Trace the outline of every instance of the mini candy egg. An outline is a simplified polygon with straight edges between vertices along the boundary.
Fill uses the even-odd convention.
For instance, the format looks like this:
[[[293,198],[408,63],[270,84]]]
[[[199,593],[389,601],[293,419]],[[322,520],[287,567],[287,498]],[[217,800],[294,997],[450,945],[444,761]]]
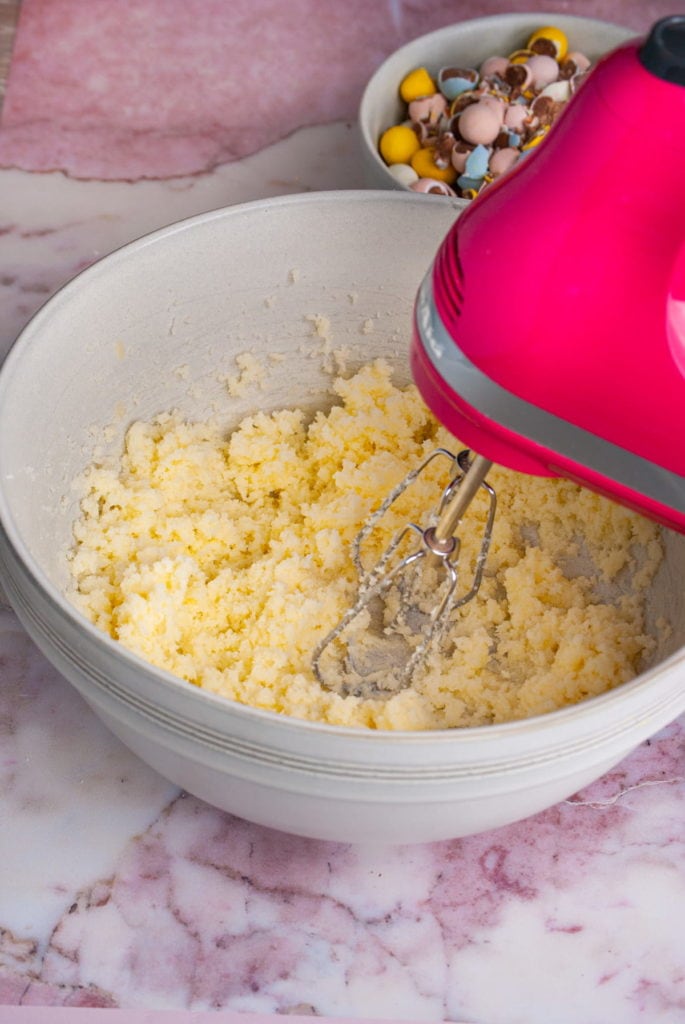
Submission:
[[[558,61],[562,61],[566,55],[568,48],[568,40],[564,32],[554,26],[543,26],[535,31],[528,40],[527,47],[537,53],[550,55]]]
[[[426,147],[434,143],[438,135],[437,125],[427,121],[423,120],[411,122],[411,126],[416,134],[420,144],[418,148]]]
[[[505,92],[493,87],[481,97],[483,99],[491,102],[494,104],[498,104],[503,116],[504,112],[511,102],[511,97],[508,90]]]
[[[467,157],[465,163],[465,175],[474,179],[480,179],[484,177],[488,170],[490,151],[483,145],[477,145]]]
[[[585,55],[577,51],[573,51],[568,53],[566,57],[560,64],[560,77],[567,79],[585,72],[589,69],[591,62]]]
[[[389,166],[388,170],[398,183],[405,187],[409,187],[418,180],[418,175],[414,169],[408,164],[404,163],[399,163]]]
[[[553,101],[561,103],[565,102],[570,98],[571,92],[570,80],[559,80],[548,85],[540,92],[539,97],[550,97]]]
[[[462,193],[462,194],[469,193],[473,196],[478,193],[484,182],[483,177],[474,178],[465,174],[458,177],[457,184]]]
[[[399,89],[401,98],[407,103],[419,98],[434,94],[437,90],[436,84],[425,67],[420,67],[410,72],[402,79]]]
[[[413,129],[407,125],[396,125],[387,129],[380,138],[379,147],[381,155],[388,165],[409,163],[414,155],[420,149],[420,143]]]
[[[416,67],[403,77],[398,90],[406,104],[408,120],[383,134],[378,146],[397,184],[414,191],[450,194],[450,185],[460,197],[473,198],[492,181],[509,171],[518,161],[529,156],[555,124],[571,95],[581,86],[591,62],[580,51],[571,51],[565,33],[553,25],[543,25],[527,38],[519,36],[518,47],[506,57],[495,53],[473,67],[446,64],[433,74],[427,67]]]
[[[437,122],[447,108],[447,99],[439,91],[433,95],[424,97],[409,102],[408,111],[409,117],[411,121],[416,122],[427,121],[433,124]]]
[[[516,50],[509,56],[508,61],[509,64],[523,64],[527,62],[530,57],[534,55],[534,51],[526,48],[524,49]]]
[[[461,94],[452,101],[449,108],[449,113],[452,118],[457,115],[470,104],[477,102],[481,99],[481,94],[475,90],[471,90]]]
[[[410,162],[412,167],[420,178],[432,178],[450,184],[456,179],[457,173],[450,163],[447,167],[439,167],[435,162],[433,149],[426,147],[420,149],[415,153]]]
[[[455,136],[450,132],[445,132],[427,147],[431,149],[434,163],[436,167],[442,170],[451,166],[451,154],[456,142]]]
[[[553,57],[542,54],[536,54],[525,63],[532,76],[532,86],[537,90],[541,89],[557,80],[559,76],[559,66],[557,62]]]
[[[505,110],[503,122],[505,127],[514,131],[520,131],[523,127],[528,116],[528,111],[525,105],[515,103],[509,105]]]
[[[521,92],[526,92],[531,86],[533,81],[533,77],[527,63],[517,62],[513,62],[508,65],[504,75],[505,80],[510,87]]]
[[[509,62],[507,58],[493,55],[487,58],[480,66],[480,77],[487,78],[495,76],[501,77],[506,69]]]
[[[474,144],[490,145],[496,139],[502,124],[502,114],[491,104],[480,101],[466,107],[459,116],[458,125],[459,132],[463,139]]]
[[[500,125],[503,121],[508,104],[505,100],[491,93],[489,93],[484,95],[479,102],[490,105],[497,113],[500,119]]]
[[[409,186],[411,190],[419,193],[440,195],[447,196],[456,196],[455,192],[446,182],[431,178],[420,178]]]
[[[529,140],[525,142],[521,148],[522,152],[526,152],[536,147],[543,139],[547,133],[548,127],[544,126],[539,129]]]
[[[518,160],[520,155],[518,149],[511,147],[507,147],[501,149],[495,150],[490,157],[488,168],[493,177],[498,177],[510,170]]]
[[[464,173],[466,165],[466,161],[472,149],[460,141],[453,148],[451,154],[451,163],[455,170],[460,174]]]
[[[452,67],[446,67],[439,70],[437,83],[441,94],[448,100],[453,100],[463,92],[470,90],[478,83],[478,72],[473,69],[464,69]]]

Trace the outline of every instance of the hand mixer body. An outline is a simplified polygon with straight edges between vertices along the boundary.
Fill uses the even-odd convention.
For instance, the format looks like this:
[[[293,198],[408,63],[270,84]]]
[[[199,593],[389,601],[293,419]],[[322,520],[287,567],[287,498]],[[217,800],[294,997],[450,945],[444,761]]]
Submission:
[[[685,15],[657,22],[644,46],[624,46],[600,63],[577,93],[547,139],[509,175],[486,189],[459,217],[443,243],[417,297],[410,357],[414,378],[429,407],[457,438],[479,453],[475,458],[438,449],[393,490],[358,535],[354,552],[360,580],[355,603],[315,649],[311,667],[322,685],[342,694],[388,696],[411,684],[430,650],[440,645],[456,613],[478,593],[491,539],[496,498],[485,478],[492,460],[525,472],[572,478],[685,532]],[[438,455],[450,457],[451,476],[426,526],[409,523],[388,546],[376,565],[366,569],[359,557],[361,543],[393,503]],[[460,525],[473,497],[484,488],[489,493],[489,509],[471,584],[463,585],[460,559]],[[649,168],[649,180],[644,182],[632,154],[641,139],[640,166]]]
[[[458,219],[442,245],[417,297],[411,356],[412,373],[427,404],[454,435],[487,458],[524,472],[569,477],[685,532],[685,84],[663,80],[643,65],[638,43],[624,46],[601,61],[573,98],[545,142],[530,153],[511,174],[485,189]]]

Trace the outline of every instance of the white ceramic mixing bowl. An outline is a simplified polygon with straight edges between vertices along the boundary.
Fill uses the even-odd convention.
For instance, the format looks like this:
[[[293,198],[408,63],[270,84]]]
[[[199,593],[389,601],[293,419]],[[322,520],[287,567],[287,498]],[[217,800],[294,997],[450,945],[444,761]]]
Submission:
[[[84,272],[46,304],[21,334],[0,375],[0,570],[3,585],[31,637],[116,735],[160,773],[211,803],[262,824],[308,836],[347,841],[423,842],[486,830],[540,811],[595,779],[685,708],[685,626],[681,582],[685,575],[685,538],[667,534],[667,558],[651,598],[651,615],[668,614],[678,628],[642,676],[605,695],[556,713],[508,725],[431,733],[383,733],[318,725],[252,709],[217,697],[150,666],[90,625],[63,595],[68,576],[65,557],[78,504],[72,481],[99,452],[117,452],[129,420],[174,408],[193,418],[205,418],[214,401],[234,424],[249,410],[327,405],[329,380],[308,315],[328,317],[334,346],[351,348],[350,368],[383,354],[406,380],[408,339],[414,293],[460,204],[425,202],[422,196],[388,192],[329,192],[283,198],[228,208],[172,226],[125,247]],[[271,348],[289,357],[261,389],[230,400],[219,375],[235,372],[234,356],[247,350],[265,353]],[[361,329],[372,318],[373,333]]]
[[[522,13],[501,14],[463,21],[432,32],[409,42],[389,56],[374,73],[364,90],[358,114],[358,124],[366,180],[370,188],[408,189],[393,176],[378,150],[380,136],[388,127],[402,122],[407,108],[399,96],[399,85],[403,78],[415,68],[426,67],[434,77],[442,67],[454,66],[477,69],[486,58],[493,55],[507,56],[520,48],[534,31],[541,26],[554,25],[565,33],[573,50],[581,51],[593,62],[637,34],[629,29],[596,19],[557,13]]]

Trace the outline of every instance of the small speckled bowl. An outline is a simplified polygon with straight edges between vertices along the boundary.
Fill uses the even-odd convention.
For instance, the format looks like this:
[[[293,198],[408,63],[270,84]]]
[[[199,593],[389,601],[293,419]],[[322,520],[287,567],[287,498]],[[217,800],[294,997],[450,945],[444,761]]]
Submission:
[[[137,755],[177,784],[213,804],[261,824],[309,836],[345,841],[419,842],[459,836],[496,827],[541,811],[597,778],[685,708],[685,620],[682,581],[685,576],[685,538],[664,531],[667,555],[649,598],[650,619],[667,613],[675,629],[640,677],[604,695],[554,713],[507,725],[422,733],[391,733],[320,725],[246,707],[201,690],[146,663],[97,630],[69,603],[67,554],[78,507],[73,481],[95,456],[118,455],[129,420],[175,409],[192,419],[205,419],[215,402],[234,425],[248,412],[294,406],[313,408],[330,405],[330,376],[323,359],[313,356],[311,313],[328,318],[334,346],[350,349],[349,369],[382,355],[395,365],[398,383],[408,378],[407,349],[414,295],[435,252],[461,206],[455,202],[427,203],[422,196],[378,191],[349,191],[293,196],[219,210],[161,230],[114,253],[81,274],[50,300],[23,331],[0,372],[0,579],[28,634],[103,720]],[[274,349],[288,357],[262,388],[229,400],[221,375],[235,373],[235,356],[248,350],[258,355]]]
[[[492,55],[506,56],[521,48],[536,29],[545,25],[555,25],[567,35],[571,48],[583,52],[592,62],[637,34],[629,29],[595,19],[554,13],[537,12],[503,14],[464,21],[438,30],[411,41],[390,55],[379,67],[367,84],[359,107],[358,122],[365,177],[370,188],[388,188],[409,191],[408,187],[397,181],[380,155],[378,147],[380,137],[387,128],[404,120],[406,107],[399,95],[399,85],[406,74],[418,67],[426,67],[434,77],[442,67],[457,66],[477,69],[486,58]]]

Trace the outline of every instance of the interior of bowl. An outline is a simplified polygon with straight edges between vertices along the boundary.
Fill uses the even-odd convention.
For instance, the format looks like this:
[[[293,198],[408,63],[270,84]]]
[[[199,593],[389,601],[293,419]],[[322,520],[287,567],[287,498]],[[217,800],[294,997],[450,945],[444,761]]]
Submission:
[[[79,494],[74,482],[93,460],[119,456],[125,431],[132,421],[173,410],[194,421],[217,415],[230,427],[248,412],[295,406],[311,410],[331,404],[330,383],[343,363],[350,371],[381,354],[395,364],[398,383],[408,378],[407,351],[414,294],[440,241],[457,214],[451,204],[428,212],[409,196],[351,192],[271,200],[204,215],[135,242],[84,272],[36,315],[7,359],[2,378],[0,465],[7,530],[36,575],[59,593],[67,583],[65,552],[70,547]],[[227,380],[240,372],[235,358],[250,352],[268,368],[270,356],[277,356],[264,386],[249,388],[244,395],[228,395]]]
[[[408,381],[408,345],[414,296],[438,246],[457,214],[458,203],[426,204],[421,196],[384,192],[344,192],[291,197],[217,211],[163,230],[127,247],[82,274],[35,316],[8,358],[0,382],[0,509],[7,534],[31,573],[70,616],[79,617],[64,596],[69,580],[67,556],[81,492],[74,482],[92,461],[117,458],[130,422],[175,409],[192,421],[218,416],[229,428],[249,412],[287,407],[315,409],[331,405],[331,380],[381,355],[393,364],[398,384]],[[666,615],[675,628],[664,638],[652,662],[658,663],[685,643],[681,580],[685,572],[685,539],[666,533],[667,555],[650,595],[650,621]],[[235,359],[246,352],[265,362],[265,380],[239,394],[229,394],[226,381],[240,372]]]
[[[635,35],[630,29],[599,20],[557,13],[537,12],[504,14],[469,20],[449,26],[413,40],[392,54],[376,71],[366,87],[359,109],[359,125],[369,182],[376,187],[404,188],[390,173],[378,151],[378,142],[383,130],[404,120],[406,109],[399,96],[399,85],[404,76],[415,68],[425,66],[433,76],[444,66],[478,67],[488,56],[507,55],[520,48],[531,33],[542,25],[553,24],[565,32],[573,49],[581,51],[593,62]]]

